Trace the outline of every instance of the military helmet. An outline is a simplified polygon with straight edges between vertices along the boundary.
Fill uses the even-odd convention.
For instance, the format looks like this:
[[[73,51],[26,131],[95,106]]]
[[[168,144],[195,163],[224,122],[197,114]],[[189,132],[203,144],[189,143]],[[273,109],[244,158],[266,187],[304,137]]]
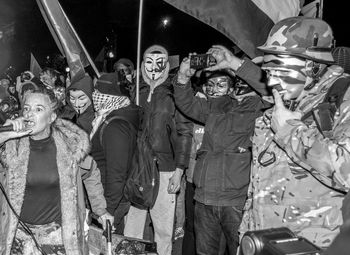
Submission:
[[[299,16],[297,17],[291,17],[280,21],[273,26],[264,45],[257,48],[265,53],[278,54],[286,54],[312,60],[323,63],[333,63],[334,61],[331,51],[333,40],[333,35],[331,27],[324,21],[320,19],[304,17]]]

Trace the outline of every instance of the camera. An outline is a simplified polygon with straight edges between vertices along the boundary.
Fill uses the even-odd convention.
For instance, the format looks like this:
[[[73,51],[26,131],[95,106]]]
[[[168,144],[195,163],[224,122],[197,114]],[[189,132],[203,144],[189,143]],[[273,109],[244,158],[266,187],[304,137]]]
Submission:
[[[197,55],[191,55],[190,58],[190,68],[198,70],[199,69],[203,69],[212,66],[216,64],[216,60],[215,59],[212,55],[208,54],[199,54]]]

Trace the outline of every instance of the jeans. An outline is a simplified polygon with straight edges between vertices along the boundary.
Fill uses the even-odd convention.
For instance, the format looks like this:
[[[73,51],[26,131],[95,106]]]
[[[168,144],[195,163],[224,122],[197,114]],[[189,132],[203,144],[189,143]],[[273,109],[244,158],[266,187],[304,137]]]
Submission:
[[[195,217],[194,219],[197,250],[197,255],[217,255],[220,245],[220,238],[223,232],[225,237],[229,255],[236,255],[239,242],[238,228],[239,228],[242,218],[242,208],[238,208],[233,206],[217,206],[205,205],[196,201],[195,208]]]
[[[179,227],[183,228],[184,227],[185,219],[185,195],[186,183],[185,176],[183,176],[181,180],[180,190],[177,194],[176,206],[175,213],[175,228],[179,228]]]
[[[175,172],[160,172],[160,184],[159,191],[154,207],[150,210],[150,214],[154,229],[154,240],[157,244],[157,250],[158,254],[163,255],[171,255],[172,247],[172,240],[174,224],[175,212],[176,198],[175,194],[169,194],[167,190],[169,182],[169,177],[170,179]],[[130,237],[139,238],[143,238],[143,235],[147,213],[147,210],[141,210],[133,206],[131,206],[128,214],[124,231],[124,235]]]

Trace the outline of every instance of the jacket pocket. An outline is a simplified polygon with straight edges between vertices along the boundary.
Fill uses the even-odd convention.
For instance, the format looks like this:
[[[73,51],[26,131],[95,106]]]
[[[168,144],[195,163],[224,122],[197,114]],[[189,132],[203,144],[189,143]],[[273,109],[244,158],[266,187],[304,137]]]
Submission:
[[[239,153],[229,152],[225,152],[223,156],[222,172],[223,184],[223,191],[238,190],[248,185],[250,177],[251,157],[251,152]]]
[[[196,160],[196,164],[194,170],[193,177],[193,181],[197,188],[198,187],[202,187],[204,183],[205,173],[207,169],[206,163],[206,159],[207,151],[198,151],[197,153]]]

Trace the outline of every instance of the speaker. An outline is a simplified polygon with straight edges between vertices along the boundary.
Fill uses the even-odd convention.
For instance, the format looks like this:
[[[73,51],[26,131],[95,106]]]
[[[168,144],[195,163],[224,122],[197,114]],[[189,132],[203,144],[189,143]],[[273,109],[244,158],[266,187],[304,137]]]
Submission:
[[[242,239],[240,246],[241,254],[246,255],[307,255],[317,255],[321,254],[321,249],[306,239],[305,238],[296,236],[291,230],[285,227],[280,228],[274,228],[254,231],[250,231],[246,232]]]

